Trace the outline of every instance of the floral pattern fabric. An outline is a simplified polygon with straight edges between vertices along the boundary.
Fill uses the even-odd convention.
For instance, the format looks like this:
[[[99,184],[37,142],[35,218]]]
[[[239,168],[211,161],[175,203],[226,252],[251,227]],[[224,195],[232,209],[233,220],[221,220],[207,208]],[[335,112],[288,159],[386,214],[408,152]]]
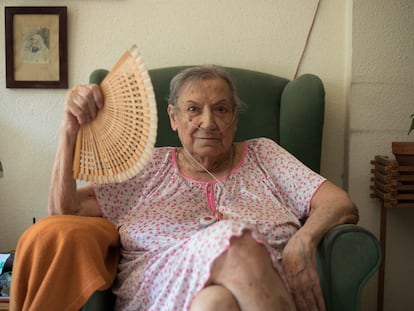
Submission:
[[[325,179],[308,168],[274,142],[265,138],[246,140],[241,161],[234,167],[228,177],[213,182],[203,182],[190,179],[179,172],[176,161],[176,148],[170,147],[155,148],[151,160],[139,175],[123,183],[104,185],[95,185],[95,192],[103,215],[117,226],[121,236],[122,256],[115,291],[117,295],[116,310],[188,310],[194,296],[204,287],[210,276],[210,269],[215,259],[228,249],[232,237],[239,236],[246,230],[250,231],[255,239],[266,247],[276,268],[283,277],[280,261],[284,245],[300,227],[300,220],[308,215],[312,196]],[[205,228],[200,225],[200,217],[211,215],[217,210],[224,214],[226,218]]]

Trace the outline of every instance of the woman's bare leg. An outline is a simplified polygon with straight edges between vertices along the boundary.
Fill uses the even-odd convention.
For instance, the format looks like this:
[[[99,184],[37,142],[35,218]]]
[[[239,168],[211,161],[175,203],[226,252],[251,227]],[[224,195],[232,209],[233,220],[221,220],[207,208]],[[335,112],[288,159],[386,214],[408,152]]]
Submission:
[[[211,285],[206,287],[198,293],[192,302],[191,306],[190,311],[207,311],[211,310],[218,311],[241,311],[235,298],[229,290],[222,286],[218,285]]]
[[[250,233],[246,232],[240,237],[233,238],[229,249],[219,257],[215,261],[212,268],[210,282],[213,284],[220,285],[229,290],[237,302],[241,311],[250,310],[273,311],[277,310],[286,311],[295,310],[293,298],[279,275],[275,270],[273,266],[269,255],[264,246],[256,242],[252,237]]]

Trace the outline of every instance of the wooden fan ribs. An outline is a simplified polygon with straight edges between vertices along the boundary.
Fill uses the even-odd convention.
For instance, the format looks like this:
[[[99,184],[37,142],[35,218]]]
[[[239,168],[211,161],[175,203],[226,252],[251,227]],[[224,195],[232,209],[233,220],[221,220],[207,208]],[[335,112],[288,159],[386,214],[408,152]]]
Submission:
[[[141,57],[135,48],[123,55],[120,60],[102,81],[101,86],[105,104],[95,120],[89,124],[82,127],[78,135],[78,144],[76,148],[74,164],[74,178],[100,183],[119,182],[129,179],[138,173],[145,165],[150,158],[155,144],[157,121],[157,115],[155,99],[150,78]]]

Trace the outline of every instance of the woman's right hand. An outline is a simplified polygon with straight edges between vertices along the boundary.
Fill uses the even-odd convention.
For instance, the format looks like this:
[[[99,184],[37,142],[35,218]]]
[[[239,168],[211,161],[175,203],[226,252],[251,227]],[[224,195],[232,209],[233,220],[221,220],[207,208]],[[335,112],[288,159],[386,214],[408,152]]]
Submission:
[[[72,135],[76,135],[79,129],[80,125],[85,124],[96,118],[98,112],[103,106],[103,96],[100,87],[95,84],[90,84],[88,85],[79,85],[72,88],[68,93],[66,97],[64,111],[65,113],[63,122],[65,126],[65,130]]]

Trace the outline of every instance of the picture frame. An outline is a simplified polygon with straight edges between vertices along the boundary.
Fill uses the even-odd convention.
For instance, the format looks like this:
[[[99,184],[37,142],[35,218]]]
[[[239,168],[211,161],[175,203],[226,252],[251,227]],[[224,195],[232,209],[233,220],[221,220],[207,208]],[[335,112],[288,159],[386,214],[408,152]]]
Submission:
[[[67,35],[67,7],[61,6],[55,7],[5,7],[5,31],[6,53],[6,88],[68,88]]]

